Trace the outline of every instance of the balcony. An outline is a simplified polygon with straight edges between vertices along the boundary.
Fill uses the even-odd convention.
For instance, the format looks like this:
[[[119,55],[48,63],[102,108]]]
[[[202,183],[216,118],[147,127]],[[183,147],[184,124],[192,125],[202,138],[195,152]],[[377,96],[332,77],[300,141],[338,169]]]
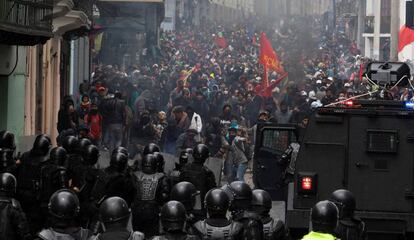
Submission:
[[[53,8],[53,0],[0,0],[0,43],[12,45],[33,45],[46,42],[52,35],[52,19],[48,17],[52,14]]]

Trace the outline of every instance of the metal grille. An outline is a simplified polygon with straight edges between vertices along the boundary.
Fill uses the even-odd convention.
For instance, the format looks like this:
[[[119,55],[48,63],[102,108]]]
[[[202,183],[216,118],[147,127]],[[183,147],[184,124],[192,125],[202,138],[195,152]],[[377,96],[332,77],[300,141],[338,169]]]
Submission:
[[[265,130],[263,133],[262,145],[263,147],[278,151],[284,151],[288,148],[289,144],[289,138],[290,132],[286,131],[270,130]]]
[[[367,133],[367,151],[370,152],[390,153],[394,153],[397,152],[398,142],[398,135],[396,131],[384,131],[372,130],[368,130]]]
[[[48,31],[49,33],[52,29],[52,22],[51,17],[53,9],[53,0],[14,0],[16,1],[8,0],[0,0],[0,24],[5,24],[24,27],[29,34],[31,30]]]

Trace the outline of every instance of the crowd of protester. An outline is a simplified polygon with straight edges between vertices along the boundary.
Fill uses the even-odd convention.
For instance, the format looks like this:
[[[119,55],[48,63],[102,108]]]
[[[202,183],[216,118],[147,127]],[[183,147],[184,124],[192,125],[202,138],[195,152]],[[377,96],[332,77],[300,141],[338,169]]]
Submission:
[[[320,26],[319,20],[312,18],[295,18],[289,22],[272,25],[249,24],[228,26],[210,25],[196,30],[189,26],[174,32],[162,32],[160,44],[160,55],[139,65],[130,66],[126,69],[115,65],[98,65],[93,74],[91,83],[83,82],[79,88],[79,96],[74,99],[69,97],[64,99],[58,120],[58,128],[61,138],[75,131],[79,131],[92,140],[95,145],[111,150],[120,145],[127,147],[133,156],[141,152],[144,145],[153,142],[159,144],[164,152],[178,156],[182,150],[193,147],[200,143],[206,143],[214,157],[225,159],[225,173],[230,182],[234,180],[243,180],[244,173],[251,158],[254,144],[255,124],[259,121],[305,124],[310,113],[315,108],[352,97],[357,93],[366,93],[370,87],[361,77],[361,68],[365,61],[360,55],[355,43],[349,40],[345,34],[326,32],[322,29],[309,27],[307,21],[316,21],[315,26]],[[289,76],[274,88],[271,97],[263,97],[257,90],[263,79],[263,69],[258,62],[260,43],[258,37],[262,31],[266,31]],[[269,76],[270,84],[279,78],[280,74],[270,71]],[[219,36],[224,42],[216,42]]]
[[[308,21],[320,21],[313,18],[297,18],[273,26],[257,24],[222,26],[214,24],[198,29],[188,26],[174,32],[163,32],[160,41],[160,55],[126,69],[115,65],[98,65],[92,75],[92,81],[80,84],[78,96],[64,96],[58,116],[58,147],[51,149],[51,139],[45,135],[38,135],[31,150],[16,158],[12,155],[15,149],[13,135],[6,131],[1,132],[2,172],[0,184],[0,197],[4,206],[12,206],[10,216],[2,229],[12,235],[7,239],[31,239],[35,234],[44,239],[89,239],[116,239],[141,239],[163,234],[170,236],[156,239],[199,239],[186,236],[192,234],[203,239],[286,239],[288,234],[282,222],[270,217],[271,201],[270,195],[261,189],[252,190],[245,182],[245,174],[252,160],[258,122],[293,123],[304,128],[313,109],[342,101],[373,88],[362,76],[361,67],[366,61],[360,54],[355,43],[339,32],[326,32],[322,29],[309,27]],[[266,31],[289,76],[272,89],[272,96],[264,98],[259,90],[265,74],[258,61],[260,42],[258,37],[262,31]],[[221,189],[215,188],[221,183],[204,164],[210,157],[223,160],[226,185]],[[180,159],[171,173],[165,173],[163,153],[175,156]],[[101,151],[109,151],[109,167],[98,170],[97,164]],[[281,77],[279,73],[269,72],[270,84]],[[213,231],[223,232],[223,236],[211,236]],[[410,98],[412,93],[399,96]],[[353,219],[353,210],[348,217]],[[233,216],[227,219],[228,211]],[[339,215],[335,207],[334,214]]]

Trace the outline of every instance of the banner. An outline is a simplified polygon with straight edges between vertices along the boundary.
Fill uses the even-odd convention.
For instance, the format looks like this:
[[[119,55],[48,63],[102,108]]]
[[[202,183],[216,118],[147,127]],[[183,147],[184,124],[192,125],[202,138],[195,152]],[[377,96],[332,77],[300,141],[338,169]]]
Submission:
[[[270,42],[266,36],[267,35],[263,32],[261,35],[260,44],[260,53],[259,62],[263,65],[264,65],[265,69],[272,70],[273,70],[280,74],[284,74],[285,72],[278,57],[276,53],[273,49]]]

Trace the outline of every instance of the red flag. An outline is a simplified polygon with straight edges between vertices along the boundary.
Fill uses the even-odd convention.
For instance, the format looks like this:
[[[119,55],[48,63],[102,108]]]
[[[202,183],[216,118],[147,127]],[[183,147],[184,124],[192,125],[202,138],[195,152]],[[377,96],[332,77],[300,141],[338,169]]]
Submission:
[[[260,45],[260,53],[259,62],[265,66],[265,68],[267,68],[271,70],[273,70],[281,74],[284,74],[285,72],[278,57],[276,53],[273,49],[270,42],[267,38],[265,33],[264,32],[261,34]]]
[[[272,90],[288,76],[288,73],[285,72],[285,73],[281,75],[278,79],[276,79],[273,83],[269,84],[268,78],[268,74],[266,69],[265,68],[264,79],[262,80],[262,84],[257,86],[255,90],[257,94],[263,97],[271,97],[272,95]]]
[[[398,52],[401,52],[404,48],[406,46],[414,42],[414,30],[404,25],[400,30],[399,35],[399,39]]]
[[[217,45],[221,48],[227,48],[228,46],[227,40],[223,37],[217,36],[214,40]]]

